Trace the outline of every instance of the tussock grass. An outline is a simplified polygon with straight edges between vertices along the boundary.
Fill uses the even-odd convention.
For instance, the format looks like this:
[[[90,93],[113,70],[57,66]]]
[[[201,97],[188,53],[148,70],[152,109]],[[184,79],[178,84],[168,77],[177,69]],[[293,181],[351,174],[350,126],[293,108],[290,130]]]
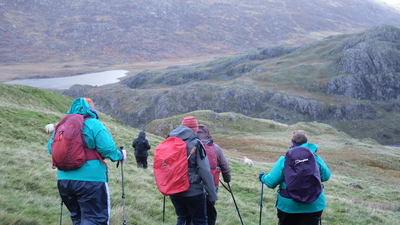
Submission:
[[[317,144],[319,148],[318,154],[322,157],[332,172],[332,178],[324,184],[328,207],[323,211],[322,224],[397,224],[400,219],[400,153],[399,148],[381,146],[370,140],[357,140],[327,125],[318,123],[300,123],[289,126],[266,120],[257,120],[234,113],[216,113],[209,111],[197,111],[192,113],[155,121],[146,128],[149,141],[152,147],[148,161],[152,164],[155,147],[163,140],[168,129],[179,125],[183,118],[193,114],[199,122],[209,126],[217,144],[221,146],[230,163],[232,171],[231,187],[244,224],[258,224],[260,210],[261,184],[258,180],[258,176],[261,171],[269,172],[277,159],[286,152],[292,132],[296,129],[307,130],[310,141]],[[51,136],[45,132],[45,125],[59,121],[69,108],[72,99],[53,93],[25,86],[0,84],[0,153],[2,157],[0,168],[0,224],[58,224],[60,219],[60,199],[58,194],[56,170],[51,168],[51,158],[47,151],[47,142]],[[128,153],[129,162],[124,163],[124,171],[127,224],[162,224],[163,197],[157,189],[151,165],[147,170],[137,169],[133,154],[132,141],[137,137],[139,130],[127,127],[100,112],[100,119],[112,135],[117,147],[124,146]],[[111,198],[111,224],[122,224],[123,218],[121,168],[115,168],[116,164],[106,160],[110,168],[109,179]],[[218,213],[217,224],[240,224],[239,217],[230,193],[220,186],[216,206]],[[275,204],[277,191],[264,187],[262,224],[277,224]],[[165,225],[176,224],[176,216],[171,201],[166,197]],[[63,224],[71,224],[68,210],[63,206]],[[346,184],[355,182],[362,183],[366,189],[349,188]],[[253,160],[255,166],[249,167],[243,164],[244,155]]]

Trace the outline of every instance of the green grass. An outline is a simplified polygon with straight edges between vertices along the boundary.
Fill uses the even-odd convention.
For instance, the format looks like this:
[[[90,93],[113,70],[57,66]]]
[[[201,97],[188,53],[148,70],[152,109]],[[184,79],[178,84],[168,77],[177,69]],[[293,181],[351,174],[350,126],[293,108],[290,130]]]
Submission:
[[[231,165],[232,177],[231,187],[244,224],[259,224],[261,184],[258,180],[258,175],[261,171],[270,172],[277,158],[284,154],[288,146],[291,133],[296,129],[306,129],[310,140],[318,145],[320,154],[332,172],[332,178],[324,184],[327,203],[322,219],[323,224],[397,224],[400,219],[400,153],[399,149],[379,145],[368,139],[359,141],[325,124],[315,123],[300,123],[290,126],[267,120],[256,119],[233,113],[216,113],[209,111],[197,111],[192,113],[155,121],[146,128],[149,141],[152,147],[150,151],[149,162],[153,161],[154,148],[164,139],[167,130],[161,127],[178,126],[185,116],[194,115],[199,122],[209,126],[216,142],[221,146]],[[25,86],[0,84],[0,152],[2,160],[0,167],[0,224],[33,224],[37,225],[58,224],[60,219],[60,201],[56,183],[57,179],[56,170],[51,168],[51,157],[47,151],[47,143],[50,137],[45,131],[45,125],[59,121],[68,110],[73,99],[50,92]],[[131,142],[137,137],[139,130],[125,126],[100,112],[100,119],[111,133],[117,146],[125,146],[129,160],[124,166],[127,224],[162,224],[163,197],[157,189],[152,169],[143,170],[136,168]],[[110,168],[109,183],[111,196],[111,224],[123,224],[123,215],[121,168],[116,169],[116,164],[106,160]],[[218,213],[218,224],[240,224],[240,220],[230,193],[220,186],[216,206]],[[277,191],[264,188],[262,218],[263,224],[277,224],[275,204]],[[165,224],[176,224],[176,215],[171,202],[167,196],[166,201]],[[254,160],[254,167],[247,167],[241,162],[244,155]],[[68,210],[63,206],[63,224],[71,224]],[[362,183],[366,189],[360,190],[347,187],[352,182]],[[157,126],[161,133],[157,135]]]

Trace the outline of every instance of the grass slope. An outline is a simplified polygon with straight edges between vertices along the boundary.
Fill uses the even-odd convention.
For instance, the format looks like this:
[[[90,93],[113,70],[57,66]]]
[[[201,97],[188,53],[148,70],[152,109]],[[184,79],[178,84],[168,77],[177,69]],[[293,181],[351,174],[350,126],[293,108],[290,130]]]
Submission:
[[[399,202],[400,186],[400,152],[399,148],[383,146],[370,139],[356,140],[326,124],[310,122],[301,122],[290,126],[269,120],[251,118],[235,113],[217,113],[210,111],[196,111],[191,113],[153,121],[144,130],[163,136],[167,134],[171,128],[178,126],[184,117],[191,115],[197,118],[198,122],[207,126],[212,134],[215,142],[221,146],[228,157],[232,168],[232,186],[240,202],[239,207],[245,214],[245,224],[256,224],[259,208],[261,187],[257,179],[259,172],[264,171],[269,172],[278,158],[284,155],[290,145],[291,134],[295,130],[301,129],[307,131],[310,142],[317,144],[319,150],[317,154],[321,156],[332,172],[332,176],[330,180],[324,183],[327,205],[323,215],[323,224],[398,224],[400,217],[400,206]],[[263,220],[265,224],[277,224],[275,217],[275,199],[276,190],[264,190],[264,199]],[[230,224],[222,222],[236,216],[224,214],[224,209],[230,206],[223,201],[217,202],[217,207],[221,224]],[[247,167],[241,164],[243,156],[253,159],[255,163],[254,167]],[[365,189],[357,189],[346,186],[352,183],[362,184]],[[220,197],[226,194],[222,187]]]
[[[400,149],[381,146],[369,140],[357,141],[327,125],[315,123],[300,123],[289,126],[266,120],[255,119],[232,113],[217,114],[210,111],[199,111],[191,113],[201,123],[208,125],[216,141],[223,149],[229,160],[232,170],[232,179],[231,186],[244,224],[257,224],[259,219],[261,186],[257,176],[262,171],[270,172],[277,158],[285,153],[291,132],[296,129],[303,129],[308,132],[310,141],[319,145],[319,154],[331,169],[333,178],[324,184],[328,206],[323,215],[323,224],[397,224],[400,219]],[[73,99],[51,92],[26,86],[0,84],[0,153],[2,157],[0,168],[0,224],[58,224],[60,219],[60,201],[56,184],[56,171],[51,168],[51,157],[48,153],[46,144],[51,136],[45,132],[44,125],[59,121],[68,110]],[[161,224],[163,197],[157,189],[152,170],[140,170],[136,168],[131,142],[137,137],[139,130],[124,126],[104,114],[100,113],[100,119],[111,133],[117,146],[126,146],[130,161],[124,164],[124,170],[127,224]],[[121,224],[123,220],[123,212],[121,180],[121,169],[114,168],[116,164],[106,160],[110,168],[109,181],[111,196],[111,224]],[[220,186],[219,199],[216,205],[218,213],[218,224],[241,224],[231,196],[224,188]],[[149,161],[152,162],[154,149],[163,139],[164,134],[156,135],[165,126],[176,126],[188,114],[155,121],[146,128],[151,146]],[[277,224],[275,204],[276,191],[264,188],[262,224]],[[170,200],[166,199],[165,224],[176,224],[176,216]],[[366,188],[362,190],[346,187],[346,183],[360,182]],[[252,168],[242,164],[243,155],[253,159],[255,164]],[[63,213],[63,224],[71,224],[68,211],[64,206]]]

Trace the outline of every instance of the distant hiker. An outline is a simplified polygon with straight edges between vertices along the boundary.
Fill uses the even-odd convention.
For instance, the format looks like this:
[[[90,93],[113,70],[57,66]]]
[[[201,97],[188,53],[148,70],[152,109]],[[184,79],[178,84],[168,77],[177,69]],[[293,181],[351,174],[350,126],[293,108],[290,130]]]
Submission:
[[[138,136],[133,142],[132,146],[135,150],[134,154],[136,159],[137,164],[137,168],[140,168],[147,169],[148,165],[147,161],[148,155],[148,149],[149,151],[151,147],[147,139],[146,138],[146,133],[143,131],[141,131]]]
[[[206,194],[208,200],[215,203],[218,199],[216,190],[213,178],[210,172],[209,162],[204,148],[197,134],[198,130],[198,125],[197,121],[192,115],[184,119],[179,127],[172,131],[169,135],[169,137],[178,137],[187,143],[187,155],[190,156],[188,162],[188,172],[190,185],[188,190],[175,194],[171,194],[170,198],[175,208],[176,213],[178,217],[177,225],[189,224],[190,221],[193,221],[194,225],[207,224]],[[196,151],[191,156],[189,152],[195,147],[197,147]]]
[[[326,207],[325,198],[321,183],[330,179],[331,173],[329,169],[321,158],[315,154],[317,151],[317,147],[315,144],[307,143],[306,131],[298,130],[293,133],[291,143],[291,147],[288,151],[285,156],[280,157],[269,174],[261,173],[259,177],[260,181],[267,185],[268,188],[273,189],[279,184],[279,190],[277,196],[277,214],[279,221],[279,225],[297,225],[301,224],[314,225],[318,225],[323,211]]]
[[[88,102],[81,98],[76,98],[72,104],[67,114],[58,124],[48,144],[48,151],[52,156],[53,162],[53,166],[58,168],[57,175],[59,193],[63,201],[70,212],[71,219],[74,225],[83,224],[109,224],[111,203],[108,184],[107,169],[102,157],[109,158],[113,161],[126,160],[126,151],[117,149],[113,140],[109,132],[100,121],[96,119],[96,114],[90,110]],[[73,152],[84,148],[79,157],[73,154]],[[80,162],[84,165],[74,165]],[[64,155],[64,159],[60,156]]]
[[[227,159],[222,151],[221,147],[214,143],[214,140],[210,132],[206,126],[202,124],[199,124],[198,131],[198,136],[202,142],[206,150],[208,159],[210,164],[210,170],[212,175],[213,175],[216,191],[218,191],[219,183],[219,177],[221,171],[222,175],[224,181],[228,183],[231,181],[231,172],[229,163]],[[215,202],[210,201],[207,197],[207,207],[208,225],[215,225],[217,216],[217,212],[214,206]]]

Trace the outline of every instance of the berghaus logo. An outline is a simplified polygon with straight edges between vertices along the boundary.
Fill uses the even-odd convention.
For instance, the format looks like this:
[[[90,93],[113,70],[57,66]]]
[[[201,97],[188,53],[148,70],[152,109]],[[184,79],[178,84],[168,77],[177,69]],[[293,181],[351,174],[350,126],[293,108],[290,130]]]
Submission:
[[[161,168],[165,168],[170,166],[166,165],[168,164],[163,161]]]
[[[308,161],[308,159],[304,159],[302,160],[295,160],[295,164],[298,164],[299,163]]]

